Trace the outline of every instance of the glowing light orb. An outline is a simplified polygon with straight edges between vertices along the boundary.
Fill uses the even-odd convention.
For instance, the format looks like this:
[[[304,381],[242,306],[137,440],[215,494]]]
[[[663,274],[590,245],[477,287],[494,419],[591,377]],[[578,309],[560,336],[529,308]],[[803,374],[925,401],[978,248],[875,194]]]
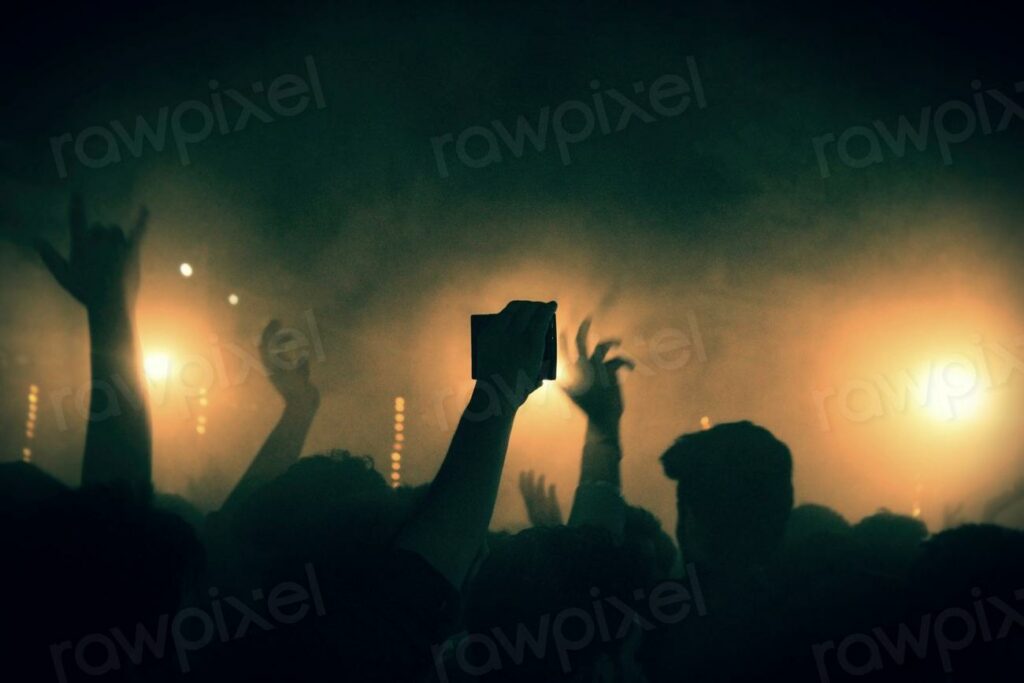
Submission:
[[[929,373],[926,394],[922,406],[926,414],[932,419],[944,422],[964,422],[977,416],[985,401],[985,387],[975,367],[962,361],[953,360],[936,364]]]
[[[239,302],[239,298],[237,294],[231,293],[228,297],[228,303],[233,306],[237,306]]]
[[[184,262],[180,265],[179,270],[183,277],[188,278],[193,275],[193,268],[188,262]]]
[[[161,352],[153,352],[145,354],[144,364],[145,376],[152,381],[159,381],[166,380],[170,374],[171,360],[168,354]]]

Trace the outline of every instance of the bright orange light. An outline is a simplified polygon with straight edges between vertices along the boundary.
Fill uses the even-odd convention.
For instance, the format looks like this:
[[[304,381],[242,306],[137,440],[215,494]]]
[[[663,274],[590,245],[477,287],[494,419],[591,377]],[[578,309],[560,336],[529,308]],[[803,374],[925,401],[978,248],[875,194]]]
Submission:
[[[391,479],[396,482],[400,479],[400,474],[397,472],[393,472],[391,475]]]
[[[206,427],[203,425],[198,425],[196,428],[196,432],[200,435],[202,435],[206,433]]]
[[[171,365],[171,358],[167,353],[159,352],[150,352],[145,355],[144,364],[144,368],[147,378],[153,381],[162,381],[167,379],[170,373]]]
[[[391,459],[394,461],[399,461],[401,458],[401,454],[397,452],[393,452],[391,455]]]
[[[393,462],[391,468],[396,471],[401,469],[401,463],[399,462]]]
[[[398,442],[403,442],[405,438],[404,436],[405,435],[400,433],[395,435],[395,440]]]
[[[404,430],[404,426],[401,422],[396,422],[394,426],[394,430],[397,432],[401,432]]]
[[[399,422],[404,422],[405,418],[404,414],[399,413],[395,415],[395,421],[401,423]]]

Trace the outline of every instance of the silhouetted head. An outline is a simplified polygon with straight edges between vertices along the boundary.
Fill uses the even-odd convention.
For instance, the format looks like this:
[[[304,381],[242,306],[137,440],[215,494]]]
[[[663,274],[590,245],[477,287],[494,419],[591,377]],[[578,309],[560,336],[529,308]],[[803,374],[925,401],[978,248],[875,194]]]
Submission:
[[[927,526],[921,521],[908,516],[896,514],[884,509],[863,519],[852,527],[852,532],[862,548],[866,567],[871,570],[897,577],[904,576],[917,556],[923,542],[928,536]]]
[[[842,534],[850,531],[851,525],[840,513],[824,505],[807,503],[799,505],[791,511],[787,524],[785,538],[788,545],[807,542],[817,536],[824,534]]]
[[[741,567],[761,563],[780,546],[793,503],[792,460],[789,448],[767,430],[748,421],[718,425],[708,430],[682,435],[661,457],[666,476],[677,481],[677,503],[679,516],[676,534],[685,559],[721,566]]]

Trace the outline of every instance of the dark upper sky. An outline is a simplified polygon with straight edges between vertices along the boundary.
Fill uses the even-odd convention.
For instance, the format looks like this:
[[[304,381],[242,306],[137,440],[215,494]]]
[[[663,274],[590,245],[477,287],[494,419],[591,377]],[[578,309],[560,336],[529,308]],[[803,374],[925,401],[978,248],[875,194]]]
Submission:
[[[804,401],[820,376],[800,382],[793,373],[828,319],[875,297],[889,301],[914,293],[987,300],[1015,321],[1019,307],[1021,194],[1024,97],[1014,89],[1024,78],[1019,22],[1005,8],[957,3],[793,3],[521,3],[493,9],[476,3],[353,8],[323,3],[185,3],[150,8],[32,7],[16,10],[3,25],[4,96],[0,102],[0,230],[6,316],[0,323],[6,355],[37,354],[31,330],[73,311],[48,284],[25,245],[36,235],[62,240],[64,202],[71,190],[83,191],[97,212],[125,221],[132,206],[145,201],[154,214],[154,235],[146,255],[151,283],[179,286],[173,271],[182,259],[208,264],[207,296],[237,289],[253,308],[211,316],[210,327],[242,339],[268,318],[315,310],[329,350],[322,380],[345,411],[351,386],[379,401],[386,432],[388,395],[428,396],[441,377],[459,374],[457,357],[426,373],[412,363],[431,363],[429,339],[460,339],[462,313],[492,308],[509,296],[561,296],[567,326],[591,310],[608,311],[607,333],[647,336],[695,310],[709,340],[710,365],[650,391],[680,400],[675,414],[745,412],[798,429],[815,424],[813,415],[777,414],[735,386],[785,386],[792,403]],[[307,57],[315,64],[325,104],[190,144],[185,166],[171,136],[162,152],[146,146],[136,158],[119,142],[120,162],[90,169],[65,148],[66,178],[59,174],[50,139],[118,123],[131,132],[138,116],[154,124],[160,113],[232,88],[257,100],[251,85],[289,74],[308,76]],[[550,130],[545,149],[513,154],[496,133],[523,117],[533,125],[573,100],[596,112],[593,96],[600,91],[614,126],[621,109],[610,88],[650,112],[649,90],[660,77],[677,73],[692,85],[696,67],[706,102],[675,115],[633,119],[619,131],[594,131],[561,153]],[[387,436],[318,425],[315,447],[354,442],[360,450],[385,451]],[[476,127],[488,131],[466,141],[466,159],[501,159],[472,169],[449,143],[441,173],[431,138]],[[902,154],[878,130],[896,135],[901,118],[930,125],[919,151],[908,141]],[[654,453],[684,422],[664,417],[653,442],[637,445]],[[946,152],[934,126],[941,109],[951,137],[973,124]],[[817,158],[813,139],[846,134],[845,164],[834,140]],[[808,464],[807,487],[819,493],[826,478]],[[444,446],[443,430],[423,430],[432,451]],[[5,408],[4,424],[20,425],[19,401]],[[95,159],[107,153],[98,137],[83,152]],[[566,127],[579,131],[583,113],[566,113]],[[412,475],[428,476],[437,459],[433,454]],[[791,437],[806,449],[829,447],[824,442]],[[47,311],[25,305],[27,290]]]

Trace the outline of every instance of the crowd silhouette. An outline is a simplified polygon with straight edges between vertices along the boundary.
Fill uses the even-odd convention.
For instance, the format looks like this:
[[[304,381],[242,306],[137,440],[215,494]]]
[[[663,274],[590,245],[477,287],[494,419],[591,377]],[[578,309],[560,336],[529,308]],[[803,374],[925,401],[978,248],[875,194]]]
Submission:
[[[632,368],[611,339],[590,344],[588,320],[577,329],[567,394],[587,420],[578,484],[566,515],[544,473],[520,472],[519,485],[531,527],[514,534],[489,529],[516,413],[539,384],[545,336],[557,304],[513,300],[480,330],[481,365],[499,371],[478,381],[434,481],[418,487],[393,487],[368,459],[340,449],[300,458],[321,399],[305,358],[282,362],[271,351],[281,325],[267,325],[260,347],[269,380],[284,402],[281,417],[219,510],[203,515],[186,500],[153,490],[152,441],[134,319],[146,211],[127,234],[116,226],[88,225],[80,199],[70,209],[70,255],[40,242],[40,257],[59,285],[84,306],[88,317],[93,412],[107,400],[100,388],[116,384],[132,397],[116,415],[88,421],[79,488],[69,488],[32,464],[0,464],[4,605],[3,680],[14,681],[773,681],[1017,681],[1024,667],[1024,533],[995,524],[1003,512],[1024,499],[1024,484],[991,501],[978,523],[967,523],[959,509],[949,509],[947,528],[933,535],[920,520],[883,510],[853,524],[824,505],[795,505],[791,450],[767,429],[745,420],[680,435],[660,456],[663,473],[676,484],[678,521],[674,531],[622,493],[621,375]]]

